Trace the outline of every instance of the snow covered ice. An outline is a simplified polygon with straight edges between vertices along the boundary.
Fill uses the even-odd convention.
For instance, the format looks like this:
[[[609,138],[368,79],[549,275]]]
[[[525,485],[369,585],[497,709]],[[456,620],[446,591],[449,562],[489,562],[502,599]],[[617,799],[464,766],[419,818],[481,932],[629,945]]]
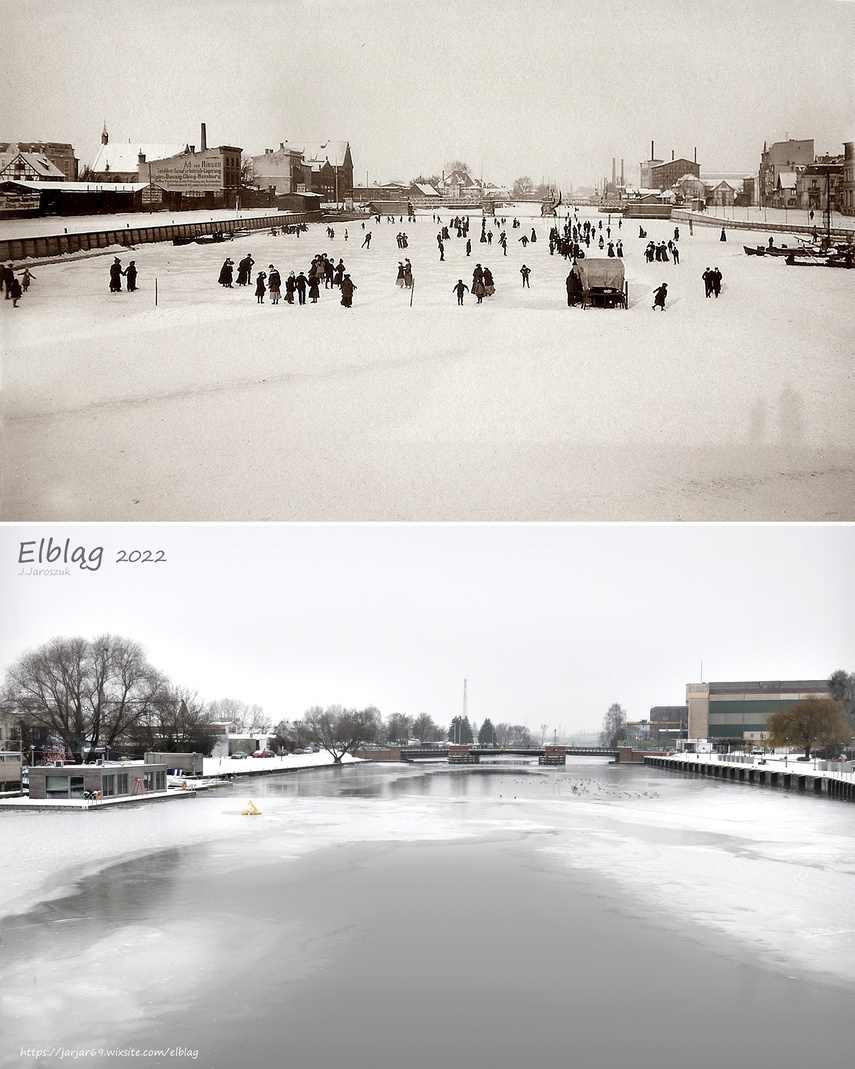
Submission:
[[[37,278],[18,309],[3,312],[6,461],[3,513],[8,520],[300,520],[433,519],[843,520],[855,517],[855,445],[852,302],[855,272],[790,268],[779,258],[746,257],[741,246],[766,241],[763,231],[730,231],[724,244],[716,227],[680,225],[681,263],[644,263],[643,246],[670,237],[676,222],[644,220],[648,238],[639,240],[637,221],[621,226],[631,305],[628,310],[568,309],[564,284],[570,263],[548,251],[549,220],[531,215],[537,204],[507,209],[508,255],[479,241],[480,216],[472,215],[470,258],[453,232],[440,263],[432,217],[366,223],[374,238],[366,250],[360,222],[334,223],[334,241],[318,223],[299,238],[259,232],[221,246],[150,244],[119,254],[138,263],[138,293],[108,294],[109,255],[33,267]],[[252,253],[255,270],[303,271],[321,250],[344,261],[358,288],[352,309],[341,308],[338,290],[323,290],[316,306],[256,305],[253,286],[225,290],[216,282],[223,259]],[[458,308],[452,286],[470,281],[476,261],[494,271],[496,296]],[[701,274],[716,265],[725,276],[721,298],[706,300]],[[398,263],[406,255],[413,263],[415,294],[394,285]],[[652,291],[664,280],[670,292],[665,315],[652,312]],[[524,249],[516,239],[535,226],[539,242]],[[522,262],[532,269],[530,290],[521,285]],[[405,251],[395,241],[402,229],[410,238]],[[590,208],[581,217],[608,222]]]

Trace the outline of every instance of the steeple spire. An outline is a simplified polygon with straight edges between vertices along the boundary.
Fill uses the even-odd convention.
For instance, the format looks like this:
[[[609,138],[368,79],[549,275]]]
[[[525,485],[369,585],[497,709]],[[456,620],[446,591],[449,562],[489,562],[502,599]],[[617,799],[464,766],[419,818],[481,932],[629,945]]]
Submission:
[[[106,126],[106,121],[105,119],[101,136],[101,141],[102,145],[108,144],[109,138]]]

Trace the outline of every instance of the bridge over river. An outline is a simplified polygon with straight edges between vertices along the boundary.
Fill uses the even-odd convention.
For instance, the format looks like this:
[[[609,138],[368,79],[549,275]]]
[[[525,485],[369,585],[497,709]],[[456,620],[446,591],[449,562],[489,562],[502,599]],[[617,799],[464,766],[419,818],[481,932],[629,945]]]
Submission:
[[[540,765],[565,765],[567,755],[607,757],[617,761],[620,756],[618,748],[553,746],[535,747],[492,747],[450,744],[439,745],[409,746],[393,746],[383,749],[372,749],[358,750],[354,756],[370,760],[391,761],[447,760],[449,764],[477,764],[484,758],[501,758],[509,756],[535,757]]]

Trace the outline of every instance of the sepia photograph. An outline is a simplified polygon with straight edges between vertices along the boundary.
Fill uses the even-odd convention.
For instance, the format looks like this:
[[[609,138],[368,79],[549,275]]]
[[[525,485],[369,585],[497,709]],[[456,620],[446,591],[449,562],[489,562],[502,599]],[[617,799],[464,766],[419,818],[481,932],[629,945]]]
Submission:
[[[140,1],[2,0],[4,113],[0,160],[4,449],[1,517],[8,521],[838,521],[855,519],[855,381],[852,374],[855,216],[855,4],[846,0],[668,1],[473,0],[465,5],[378,0]]]
[[[571,1064],[593,1069],[845,1065],[855,1040],[850,1010],[855,989],[855,761],[855,530],[849,525],[98,525],[6,525],[0,530],[2,797],[0,1066],[133,1064],[374,1069]]]

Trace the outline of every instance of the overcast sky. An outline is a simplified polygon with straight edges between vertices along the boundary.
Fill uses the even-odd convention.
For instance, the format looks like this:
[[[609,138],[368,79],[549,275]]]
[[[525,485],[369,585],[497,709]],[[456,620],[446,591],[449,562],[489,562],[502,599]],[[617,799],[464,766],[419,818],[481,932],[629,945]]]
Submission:
[[[299,717],[311,704],[375,705],[383,712],[429,713],[443,725],[462,710],[463,678],[469,679],[469,716],[575,730],[597,729],[612,701],[623,704],[632,720],[647,717],[651,705],[684,703],[686,683],[699,681],[702,657],[705,680],[825,678],[838,667],[855,672],[855,526],[534,525],[305,525],[180,525],[6,526],[0,529],[0,666],[4,671],[21,653],[59,635],[120,634],[141,642],[154,665],[207,700],[228,696],[264,706],[274,719]],[[53,577],[20,575],[20,544],[44,538],[105,553],[100,569]],[[162,563],[115,563],[120,550],[164,550]]]
[[[638,182],[638,164],[654,141],[658,158],[697,156],[703,170],[757,170],[763,141],[814,137],[818,152],[840,152],[855,128],[855,4],[847,0],[585,0],[417,0],[132,0],[0,0],[4,37],[2,139],[71,141],[82,164],[93,162],[105,120],[112,141],[199,143],[200,122],[207,121],[209,145],[235,144],[254,154],[283,141],[342,139],[351,143],[357,180],[407,180],[461,157],[485,179],[503,183],[525,174],[567,186],[610,176],[612,158],[624,159],[627,180]]]

